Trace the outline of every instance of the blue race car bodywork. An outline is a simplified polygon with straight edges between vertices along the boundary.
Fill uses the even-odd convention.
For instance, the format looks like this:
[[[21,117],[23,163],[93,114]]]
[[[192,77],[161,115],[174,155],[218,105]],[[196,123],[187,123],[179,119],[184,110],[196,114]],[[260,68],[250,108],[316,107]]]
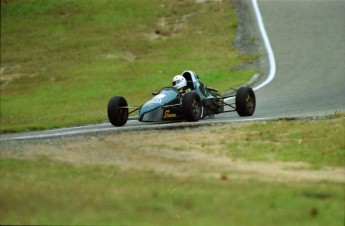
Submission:
[[[252,89],[248,87],[242,87],[237,91],[236,95],[222,96],[219,93],[216,89],[209,88],[201,82],[197,74],[192,71],[185,71],[181,74],[187,81],[188,92],[181,93],[176,89],[172,87],[163,88],[158,93],[153,93],[154,97],[141,106],[137,107],[129,107],[124,97],[118,96],[113,97],[109,100],[108,107],[108,117],[111,123],[115,126],[122,126],[128,121],[128,115],[136,111],[139,111],[138,120],[144,122],[177,121],[183,120],[190,121],[197,121],[208,116],[225,112],[230,112],[237,111],[240,116],[250,116],[254,113],[256,101],[255,100],[255,95]],[[224,100],[231,97],[236,97],[236,103],[228,104]],[[230,107],[230,110],[224,111],[224,106]],[[129,109],[135,109],[130,112]]]

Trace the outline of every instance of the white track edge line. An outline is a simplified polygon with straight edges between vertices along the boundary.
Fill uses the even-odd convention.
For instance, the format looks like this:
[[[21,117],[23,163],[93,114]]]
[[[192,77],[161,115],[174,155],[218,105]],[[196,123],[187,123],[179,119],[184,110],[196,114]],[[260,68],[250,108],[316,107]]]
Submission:
[[[271,47],[270,43],[262,18],[259,7],[258,6],[257,0],[252,0],[252,4],[255,12],[258,24],[265,46],[268,56],[270,68],[269,74],[266,80],[257,86],[252,89],[257,90],[265,86],[272,81],[275,76],[276,69],[276,65],[273,51]]]
[[[258,90],[265,86],[271,82],[275,76],[276,69],[276,65],[273,51],[271,47],[269,39],[265,28],[264,25],[260,10],[258,5],[257,0],[252,0],[252,2],[253,8],[255,12],[256,18],[259,28],[268,56],[269,64],[269,73],[267,79],[258,85],[253,88],[254,91]],[[234,99],[234,97],[232,97],[224,99],[224,101],[228,101],[229,100]]]

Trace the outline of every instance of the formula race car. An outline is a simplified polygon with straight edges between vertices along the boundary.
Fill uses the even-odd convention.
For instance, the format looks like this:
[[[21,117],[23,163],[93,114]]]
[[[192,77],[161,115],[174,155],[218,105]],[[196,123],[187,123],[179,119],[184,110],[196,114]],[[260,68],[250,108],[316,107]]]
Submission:
[[[128,106],[126,99],[121,96],[114,96],[109,100],[107,109],[109,121],[115,126],[121,126],[125,125],[130,114],[139,111],[138,116],[138,120],[144,122],[184,121],[194,122],[207,117],[222,113],[236,111],[239,116],[252,116],[255,110],[256,104],[256,98],[253,89],[249,87],[242,87],[238,89],[235,95],[221,96],[217,89],[209,88],[199,80],[198,75],[192,71],[184,71],[181,76],[185,79],[187,91],[180,92],[182,91],[174,87],[167,87],[162,89],[158,92],[153,93],[154,97],[141,106]],[[234,103],[227,103],[225,99],[235,99]],[[224,110],[225,105],[226,106],[230,107],[230,110]]]

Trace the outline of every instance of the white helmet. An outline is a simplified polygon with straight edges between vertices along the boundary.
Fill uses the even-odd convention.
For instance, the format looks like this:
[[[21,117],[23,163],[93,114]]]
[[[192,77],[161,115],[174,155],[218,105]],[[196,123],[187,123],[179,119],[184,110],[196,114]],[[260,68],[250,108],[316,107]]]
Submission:
[[[184,77],[180,75],[177,75],[173,78],[172,83],[174,87],[174,88],[179,89],[180,89],[187,86],[187,82],[185,78]]]

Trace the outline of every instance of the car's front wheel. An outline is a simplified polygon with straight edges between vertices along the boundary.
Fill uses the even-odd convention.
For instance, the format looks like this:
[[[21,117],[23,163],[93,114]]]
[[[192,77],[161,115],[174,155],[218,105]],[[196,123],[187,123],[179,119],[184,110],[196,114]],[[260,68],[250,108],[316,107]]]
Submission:
[[[125,125],[128,119],[128,115],[129,115],[127,106],[128,106],[127,102],[125,98],[120,96],[114,96],[109,100],[107,109],[109,121],[110,121],[112,125],[117,126],[121,126]]]
[[[256,99],[255,94],[252,88],[248,87],[242,87],[237,91],[236,96],[236,109],[237,113],[241,116],[252,116],[255,110],[256,104]]]
[[[182,100],[182,109],[186,120],[189,121],[197,121],[200,119],[202,110],[202,106],[200,97],[197,93],[193,92],[190,92],[185,94]]]

